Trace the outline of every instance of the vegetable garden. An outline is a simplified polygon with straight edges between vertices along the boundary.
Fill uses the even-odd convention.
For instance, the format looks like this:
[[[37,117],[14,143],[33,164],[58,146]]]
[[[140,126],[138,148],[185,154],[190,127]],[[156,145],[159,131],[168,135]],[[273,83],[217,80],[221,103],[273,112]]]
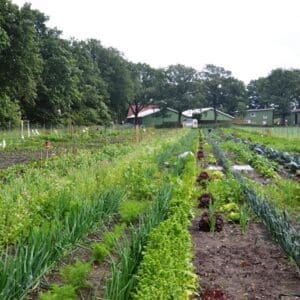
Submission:
[[[55,149],[66,149],[25,164],[13,165],[1,171],[0,219],[0,299],[207,299],[277,299],[281,297],[300,297],[300,218],[300,190],[298,161],[300,153],[297,144],[293,147],[290,143],[277,148],[282,138],[271,137],[275,142],[254,140],[252,134],[239,129],[174,130],[165,130],[92,132],[62,137],[37,137],[16,148],[25,151],[38,151],[49,140]],[[1,151],[0,155],[16,150],[12,147]]]

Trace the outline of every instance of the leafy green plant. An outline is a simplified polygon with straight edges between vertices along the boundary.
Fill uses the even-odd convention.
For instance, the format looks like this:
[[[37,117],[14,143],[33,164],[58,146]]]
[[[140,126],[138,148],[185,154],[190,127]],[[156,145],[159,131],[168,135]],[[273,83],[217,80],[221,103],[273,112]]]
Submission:
[[[193,266],[191,262],[191,237],[187,229],[186,223],[182,224],[180,220],[176,216],[172,216],[151,232],[148,243],[145,250],[145,255],[139,269],[137,289],[134,295],[133,299],[187,299],[193,295],[196,287],[196,277]]]
[[[111,250],[106,244],[102,243],[96,243],[92,245],[93,255],[93,257],[94,261],[101,262],[108,256],[110,255]]]
[[[76,292],[74,287],[71,285],[65,285],[61,287],[57,286],[58,285],[53,285],[50,292],[45,293],[41,295],[40,300],[76,300],[77,298]]]
[[[81,288],[87,287],[91,286],[90,285],[87,280],[88,276],[92,269],[92,267],[90,263],[86,263],[78,261],[73,265],[68,266],[61,270],[61,275],[64,281],[72,286],[77,290]]]
[[[125,225],[124,223],[119,225],[117,224],[112,232],[106,232],[103,237],[103,241],[99,243],[95,243],[92,245],[93,255],[95,261],[100,262],[104,260],[111,252],[113,248],[116,244],[117,242],[124,232],[126,228],[126,223]]]
[[[228,142],[222,143],[222,148],[231,152],[235,153],[237,161],[241,163],[248,163],[264,176],[272,178],[277,178],[278,176],[276,172],[277,164],[271,161],[266,158],[251,151],[247,145],[230,141],[226,141]]]
[[[133,222],[137,220],[139,217],[146,209],[149,205],[149,203],[148,202],[144,202],[133,200],[129,200],[122,202],[119,209],[119,213],[122,221],[127,223],[128,224]]]
[[[227,203],[233,202],[238,203],[243,203],[244,201],[244,197],[243,192],[239,183],[237,180],[229,176],[221,180],[215,180],[211,181],[207,189],[213,196],[216,203],[216,206],[219,207]]]

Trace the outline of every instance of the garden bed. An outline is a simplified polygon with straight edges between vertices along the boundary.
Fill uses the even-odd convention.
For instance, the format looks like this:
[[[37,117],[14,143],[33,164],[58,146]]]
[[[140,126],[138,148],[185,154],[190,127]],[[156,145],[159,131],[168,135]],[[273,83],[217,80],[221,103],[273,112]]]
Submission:
[[[193,239],[194,253],[194,264],[201,282],[202,291],[209,289],[219,289],[223,290],[229,299],[279,299],[280,295],[287,295],[298,294],[299,297],[293,297],[288,299],[300,299],[300,274],[296,271],[296,266],[289,263],[287,258],[277,245],[273,242],[271,236],[262,223],[251,223],[246,234],[243,235],[239,225],[233,224],[226,224],[221,232],[215,233],[208,233],[199,231],[198,226],[198,220],[194,219],[190,231]]]

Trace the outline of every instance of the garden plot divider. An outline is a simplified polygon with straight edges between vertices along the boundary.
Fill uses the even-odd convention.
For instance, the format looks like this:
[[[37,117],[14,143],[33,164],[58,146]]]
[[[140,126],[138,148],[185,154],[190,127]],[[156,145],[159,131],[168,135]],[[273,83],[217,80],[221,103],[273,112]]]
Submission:
[[[253,210],[263,221],[270,231],[274,238],[279,244],[286,254],[294,260],[300,269],[300,229],[293,226],[286,212],[279,212],[274,205],[271,204],[266,200],[258,196],[245,178],[236,172],[231,172],[230,163],[219,146],[216,141],[211,138],[208,133],[206,133],[207,139],[212,146],[215,155],[219,160],[220,163],[228,174],[232,174],[240,183],[243,189],[243,191],[250,206]]]

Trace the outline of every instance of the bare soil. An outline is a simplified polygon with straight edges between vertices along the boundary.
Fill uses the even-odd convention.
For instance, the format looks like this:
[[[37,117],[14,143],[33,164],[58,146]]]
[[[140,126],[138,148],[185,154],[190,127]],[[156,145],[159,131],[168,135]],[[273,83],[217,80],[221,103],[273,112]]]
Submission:
[[[24,164],[41,159],[41,153],[39,152],[32,152],[16,150],[15,151],[5,152],[0,153],[0,169],[5,169],[13,165],[18,164]]]
[[[290,262],[281,250],[275,243],[262,223],[251,223],[246,234],[242,235],[239,224],[226,224],[221,232],[217,233],[204,232],[200,232],[198,228],[199,217],[193,221],[190,231],[193,239],[194,253],[194,264],[199,277],[201,289],[199,292],[199,299],[280,299],[300,299],[300,277],[299,272],[294,264]],[[222,291],[226,295],[218,298],[206,297],[209,294],[222,294]]]

